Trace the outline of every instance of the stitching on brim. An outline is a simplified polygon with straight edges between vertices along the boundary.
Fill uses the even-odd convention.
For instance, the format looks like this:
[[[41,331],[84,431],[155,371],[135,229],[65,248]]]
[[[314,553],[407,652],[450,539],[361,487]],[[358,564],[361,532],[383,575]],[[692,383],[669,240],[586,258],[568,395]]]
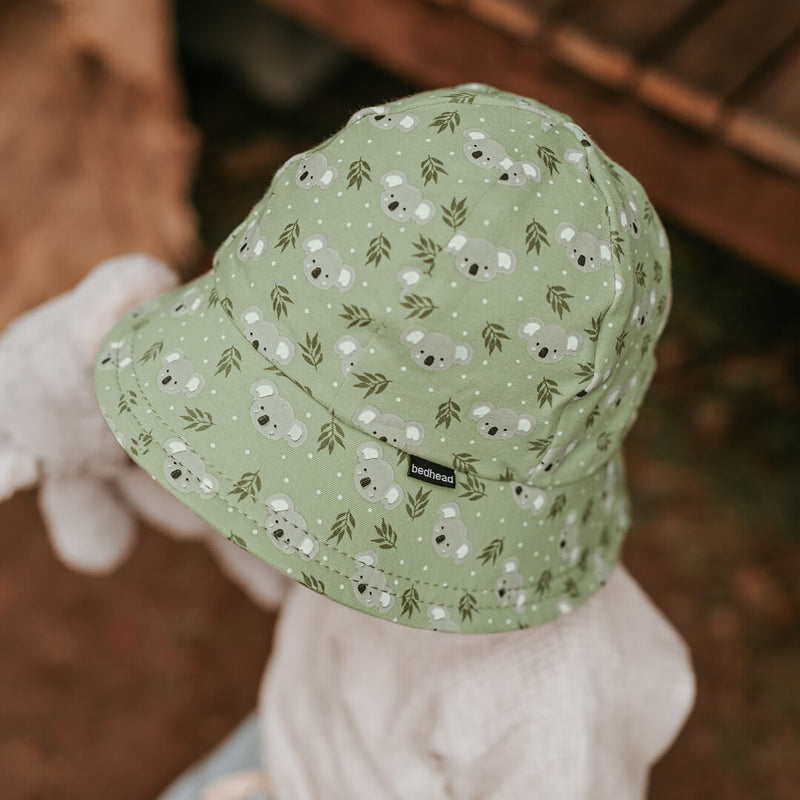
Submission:
[[[471,589],[453,586],[444,587],[437,584],[395,573],[388,570],[380,570],[385,575],[403,580],[415,585],[424,585],[440,591],[445,590],[473,594],[486,594],[494,591],[494,587],[482,589]],[[136,370],[136,347],[137,331],[131,331],[131,369],[136,386],[143,398],[147,397]],[[238,506],[227,503],[218,491],[216,497],[228,507],[258,527],[263,529],[263,524],[248,515]],[[162,426],[173,435],[184,438],[182,433],[176,431],[161,416],[155,407],[148,402],[148,406]],[[324,547],[348,559],[354,559],[353,555],[337,548],[326,541],[318,541],[320,547]],[[330,572],[350,581],[351,577],[320,561],[308,559],[308,563],[313,562]],[[581,564],[575,564],[568,567],[563,571],[553,576],[553,580],[564,579],[579,569]],[[473,611],[514,611],[513,606],[476,606]],[[210,460],[202,459],[220,476],[230,483],[236,483],[225,471],[217,468]],[[119,396],[123,394],[120,379],[120,369],[115,369],[115,380]],[[540,596],[540,603],[549,600],[562,593],[554,591],[548,594]],[[131,414],[140,426],[144,426],[143,420],[132,409]],[[441,604],[441,600],[431,600],[420,598],[420,601],[430,604]],[[376,591],[386,591],[386,587],[368,586]],[[187,469],[188,473],[199,480],[197,476]],[[294,553],[301,561],[305,561],[299,554]],[[526,602],[526,613],[531,612]],[[588,593],[581,596],[585,599],[589,597]],[[372,606],[364,606],[365,609],[372,609]],[[588,569],[583,573],[588,576]],[[523,587],[527,592],[529,587]],[[208,498],[207,502],[215,498]]]

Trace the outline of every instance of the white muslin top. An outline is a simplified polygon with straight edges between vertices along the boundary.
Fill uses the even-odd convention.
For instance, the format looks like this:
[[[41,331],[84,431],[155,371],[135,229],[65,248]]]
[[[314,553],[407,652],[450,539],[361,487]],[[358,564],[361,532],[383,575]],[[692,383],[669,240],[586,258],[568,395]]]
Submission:
[[[349,609],[294,583],[287,591],[277,625],[272,653],[262,680],[259,701],[263,754],[273,800],[641,800],[646,794],[649,768],[672,743],[694,703],[695,683],[688,650],[682,638],[622,566],[617,566],[603,589],[571,612],[546,625],[504,633],[460,635],[409,628]]]

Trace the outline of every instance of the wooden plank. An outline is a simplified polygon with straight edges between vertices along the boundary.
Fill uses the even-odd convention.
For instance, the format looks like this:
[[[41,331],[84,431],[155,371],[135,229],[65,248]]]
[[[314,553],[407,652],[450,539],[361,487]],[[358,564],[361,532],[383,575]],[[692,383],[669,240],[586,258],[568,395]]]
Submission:
[[[515,38],[525,41],[533,41],[545,30],[548,19],[570,3],[570,0],[466,0],[466,9],[472,16],[508,33]]]
[[[562,0],[467,0],[466,5],[467,12],[477,19],[485,22],[523,41],[532,41],[541,33],[545,19],[551,7],[559,5]]]
[[[653,47],[695,8],[708,5],[705,0],[601,0],[588,0],[576,6],[565,18],[552,38],[552,45],[557,56],[591,77],[613,86],[622,86],[630,82],[642,64],[648,61]]]
[[[780,168],[788,169],[800,178],[800,40],[787,56],[760,86],[748,102],[731,113],[721,131],[726,140],[771,162]]]
[[[728,0],[715,9],[654,67],[646,70],[636,90],[639,97],[647,102],[665,109],[675,116],[709,128],[718,121],[726,99],[752,75],[774,50],[787,40],[800,25],[800,3],[795,0]]]
[[[603,149],[639,178],[655,205],[663,214],[732,250],[800,283],[800,227],[797,223],[797,210],[800,206],[800,182],[748,160],[708,136],[689,129],[652,112],[630,97],[606,89],[549,60],[541,48],[526,46],[459,13],[413,0],[262,0],[332,35],[345,45],[421,86],[446,86],[478,80],[535,98],[569,114],[588,131]]]

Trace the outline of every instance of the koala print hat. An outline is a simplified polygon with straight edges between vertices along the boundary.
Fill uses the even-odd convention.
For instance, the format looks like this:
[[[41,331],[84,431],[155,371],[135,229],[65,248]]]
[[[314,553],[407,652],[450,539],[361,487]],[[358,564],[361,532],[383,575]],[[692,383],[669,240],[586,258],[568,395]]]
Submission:
[[[261,200],[218,249],[212,271],[174,292],[134,310],[107,335],[95,371],[98,403],[124,449],[159,482],[230,540],[336,602],[401,625],[462,633],[502,632],[544,623],[580,604],[603,585],[617,558],[630,518],[621,446],[655,370],[653,351],[670,307],[669,247],[661,224],[638,181],[607,157],[570,118],[537,102],[477,83],[422,93],[358,112],[330,139],[284,163]]]

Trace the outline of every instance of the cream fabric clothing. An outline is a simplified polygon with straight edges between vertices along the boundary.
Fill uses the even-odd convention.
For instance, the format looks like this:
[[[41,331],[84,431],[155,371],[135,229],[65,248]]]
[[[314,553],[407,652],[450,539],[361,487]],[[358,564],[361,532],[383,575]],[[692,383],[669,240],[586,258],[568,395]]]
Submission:
[[[565,800],[641,800],[646,794],[649,768],[672,743],[694,703],[695,683],[686,643],[622,565],[616,567],[604,588],[577,609],[546,625],[496,634],[456,635],[409,628],[354,611],[293,583],[282,606],[271,657],[262,680],[259,702],[263,741],[263,759],[275,800]]]

